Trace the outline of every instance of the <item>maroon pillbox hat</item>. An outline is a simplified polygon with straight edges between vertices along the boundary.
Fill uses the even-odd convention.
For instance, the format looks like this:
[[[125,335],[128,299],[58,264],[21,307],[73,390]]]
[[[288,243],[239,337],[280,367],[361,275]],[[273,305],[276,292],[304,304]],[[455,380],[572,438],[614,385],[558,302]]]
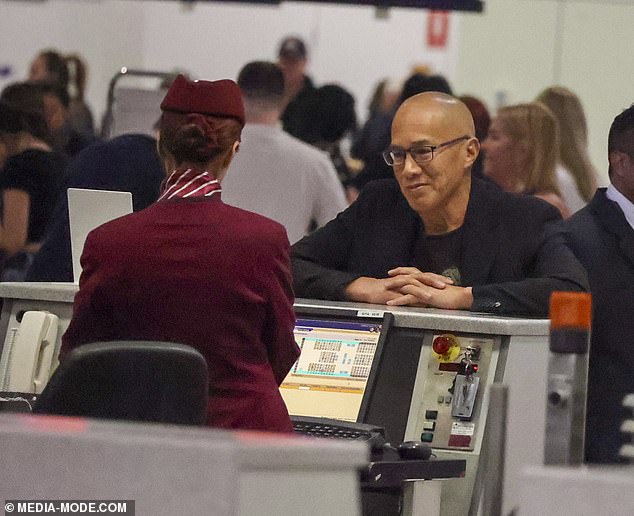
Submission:
[[[179,74],[170,87],[160,106],[161,110],[182,113],[196,113],[221,117],[236,118],[244,127],[245,121],[244,108],[240,89],[234,81],[227,79],[215,81],[191,81]]]

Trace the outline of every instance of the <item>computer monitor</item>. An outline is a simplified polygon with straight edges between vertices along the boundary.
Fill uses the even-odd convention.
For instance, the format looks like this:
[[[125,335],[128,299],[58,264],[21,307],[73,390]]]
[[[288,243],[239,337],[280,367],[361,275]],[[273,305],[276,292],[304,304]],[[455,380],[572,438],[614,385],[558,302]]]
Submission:
[[[93,229],[116,218],[132,213],[133,209],[132,196],[131,192],[69,188],[67,192],[68,200],[71,246],[71,251],[73,262],[74,283],[78,283],[82,269],[80,259],[87,236]]]
[[[279,389],[291,416],[326,417],[345,421],[364,422],[368,407],[368,401],[374,388],[374,383],[381,361],[383,345],[393,319],[392,314],[386,313],[381,318],[361,317],[337,317],[320,314],[298,314],[295,329],[295,339],[301,350],[301,354]]]
[[[381,366],[374,381],[373,390],[368,397],[368,409],[366,413],[364,422],[384,427],[387,436],[392,443],[398,443],[404,441],[407,424],[423,346],[426,338],[430,346],[433,332],[423,329],[400,327],[394,327],[390,332],[383,349]]]

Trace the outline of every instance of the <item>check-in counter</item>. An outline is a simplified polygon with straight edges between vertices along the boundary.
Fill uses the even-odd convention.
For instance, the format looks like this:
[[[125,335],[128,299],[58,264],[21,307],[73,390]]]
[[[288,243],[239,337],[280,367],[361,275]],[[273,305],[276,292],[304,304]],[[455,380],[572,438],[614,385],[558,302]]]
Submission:
[[[258,432],[230,431],[164,425],[100,421],[65,417],[3,414],[0,418],[0,455],[4,464],[0,492],[4,500],[134,500],[136,515],[241,516],[349,516],[361,514],[361,505],[357,469],[367,462],[368,450],[364,444],[329,440],[308,439]]]
[[[444,480],[441,504],[442,514],[459,516],[478,513],[483,484],[487,473],[483,458],[489,449],[493,455],[504,453],[504,485],[503,512],[507,513],[517,505],[519,489],[518,479],[523,466],[543,464],[549,331],[549,321],[544,319],[513,318],[458,311],[319,301],[298,299],[294,309],[305,316],[311,313],[340,315],[361,311],[366,315],[380,317],[387,310],[393,314],[393,327],[387,338],[375,394],[371,402],[370,423],[385,425],[392,440],[426,440],[440,459],[459,458],[468,460],[465,479]],[[498,443],[485,440],[488,408],[488,388],[494,381],[509,385],[506,449],[498,449]],[[476,368],[472,381],[466,383],[460,372],[466,352],[470,352],[470,360]],[[468,389],[473,396],[470,402],[454,403]],[[474,393],[473,383],[478,383]]]
[[[372,423],[385,426],[392,441],[423,440],[430,444],[438,458],[467,460],[466,478],[443,480],[441,508],[444,515],[477,514],[486,468],[481,460],[489,446],[495,447],[497,443],[487,443],[485,438],[488,407],[488,387],[494,382],[502,382],[509,385],[509,400],[506,449],[492,452],[505,454],[503,511],[507,513],[518,504],[518,479],[522,466],[543,464],[547,362],[548,355],[549,321],[544,319],[523,319],[455,311],[336,302],[296,299],[295,310],[305,316],[312,314],[340,316],[362,312],[364,316],[381,318],[386,310],[394,316],[369,413]],[[44,310],[59,316],[59,330],[54,348],[57,354],[60,338],[72,315],[72,303],[77,286],[70,284],[36,283],[2,283],[0,287],[0,295],[4,300],[0,325],[0,334],[5,335],[0,370],[0,383],[10,361],[9,356],[24,313],[31,310]],[[465,355],[469,374],[465,374]]]
[[[520,480],[518,514],[525,516],[593,516],[598,515],[621,516],[631,516],[634,506],[634,467],[630,465],[616,464],[593,464],[593,465],[574,467],[552,466],[529,466],[521,473]]]

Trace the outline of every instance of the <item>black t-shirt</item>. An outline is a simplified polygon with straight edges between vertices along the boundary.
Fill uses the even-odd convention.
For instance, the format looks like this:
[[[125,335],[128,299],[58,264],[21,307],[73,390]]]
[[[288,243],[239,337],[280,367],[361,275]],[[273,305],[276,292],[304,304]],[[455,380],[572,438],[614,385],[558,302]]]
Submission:
[[[413,265],[424,272],[432,272],[452,279],[455,285],[461,285],[461,247],[463,230],[462,227],[445,234],[435,235],[428,235],[421,229],[418,235],[415,247]]]
[[[0,192],[9,189],[16,189],[26,192],[30,198],[29,222],[27,238],[27,242],[38,242],[42,240],[58,197],[62,182],[66,159],[61,153],[32,149],[11,157],[6,160],[4,168],[0,172]]]

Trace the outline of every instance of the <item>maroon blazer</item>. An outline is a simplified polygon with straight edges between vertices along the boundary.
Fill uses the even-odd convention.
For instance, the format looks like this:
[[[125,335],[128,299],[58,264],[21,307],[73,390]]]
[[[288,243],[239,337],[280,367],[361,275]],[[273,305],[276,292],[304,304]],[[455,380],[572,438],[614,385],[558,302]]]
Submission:
[[[162,201],[136,213],[109,222],[88,234],[81,261],[83,268],[71,323],[63,338],[60,361],[71,348],[90,342],[117,340],[151,340],[177,342],[193,346],[206,357],[210,378],[208,426],[292,432],[290,418],[277,388],[299,355],[293,334],[294,320],[288,241],[283,226],[261,216],[225,204],[216,196]]]

